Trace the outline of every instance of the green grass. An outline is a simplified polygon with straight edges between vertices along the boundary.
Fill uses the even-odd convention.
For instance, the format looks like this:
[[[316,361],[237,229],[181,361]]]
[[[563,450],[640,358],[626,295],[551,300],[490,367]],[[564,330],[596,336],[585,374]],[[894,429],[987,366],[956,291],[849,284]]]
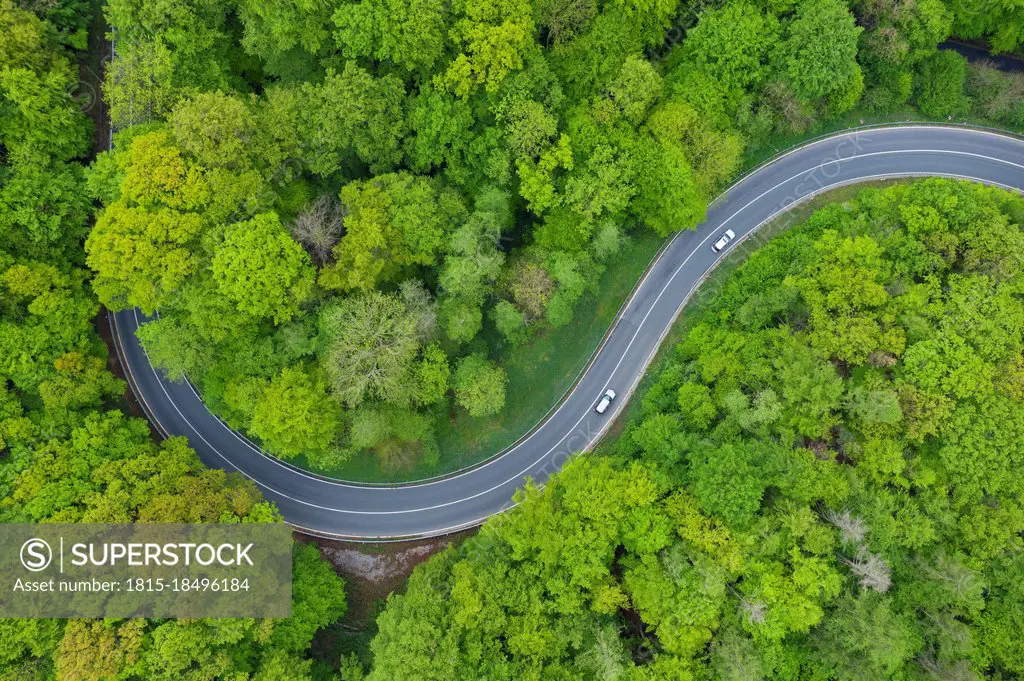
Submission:
[[[377,456],[359,455],[344,465],[329,469],[315,469],[318,473],[347,480],[382,483],[411,481],[448,473],[480,463],[516,441],[534,427],[572,385],[581,369],[585,366],[630,291],[665,240],[644,231],[623,248],[617,259],[609,264],[599,283],[600,295],[587,297],[576,307],[574,321],[561,329],[546,331],[520,348],[503,348],[493,329],[485,329],[484,335],[500,365],[508,372],[509,380],[505,410],[493,417],[473,418],[458,408],[438,418],[437,429],[440,457],[434,465],[426,465],[417,451],[406,452],[407,464],[385,466]],[[816,137],[840,132],[856,126],[928,120],[910,106],[878,116],[859,109],[800,133],[774,135],[747,145],[740,170],[746,173],[785,150]],[[864,184],[835,190],[795,208],[791,214],[762,228],[763,235],[774,235],[787,224],[797,223],[822,204],[849,199]],[[688,307],[663,344],[661,350],[637,390],[640,396],[663,365],[667,351],[675,346],[697,308]],[[756,248],[760,240],[750,240],[734,250],[701,288],[706,292],[713,289]],[[633,413],[639,400],[633,400],[612,431],[614,435]],[[996,123],[972,117],[952,122],[998,127]],[[714,296],[701,296],[705,301]]]
[[[426,466],[419,460],[404,468],[385,469],[375,456],[359,456],[339,468],[316,471],[333,477],[368,482],[394,482],[414,480],[457,470],[483,461],[513,443],[533,428],[573,384],[613,321],[619,309],[663,243],[664,239],[646,231],[632,237],[606,269],[599,282],[599,296],[587,295],[576,307],[573,321],[564,327],[545,331],[521,346],[504,348],[497,356],[498,362],[509,375],[505,409],[497,416],[473,418],[462,410],[456,410],[439,420],[436,427],[441,457],[435,466]],[[492,346],[501,344],[492,328],[484,332]]]
[[[1019,134],[1001,123],[972,115],[953,119],[943,118],[934,118],[923,115],[912,106],[908,105],[900,109],[882,114],[878,114],[856,109],[838,118],[821,123],[804,132],[772,135],[760,140],[749,141],[744,153],[740,173],[748,172],[778,154],[816,138],[840,133],[854,127],[915,122],[926,122],[971,125],[999,129],[1011,134]]]
[[[782,133],[769,136],[761,140],[750,140],[745,150],[740,172],[744,173],[750,171],[779,153],[806,142],[813,138],[841,132],[850,128],[866,125],[892,124],[923,120],[922,116],[909,106],[899,110],[882,114],[872,114],[856,109],[841,117],[821,123],[802,133]]]

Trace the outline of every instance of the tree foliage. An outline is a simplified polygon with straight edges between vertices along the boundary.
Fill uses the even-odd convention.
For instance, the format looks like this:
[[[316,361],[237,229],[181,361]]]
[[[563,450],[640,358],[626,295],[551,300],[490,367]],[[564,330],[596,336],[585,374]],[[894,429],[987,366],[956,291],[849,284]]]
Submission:
[[[305,454],[316,454],[328,450],[336,437],[340,425],[341,411],[338,405],[330,399],[324,381],[315,379],[296,368],[286,368],[266,386],[254,407],[251,431],[265,442],[271,451],[284,457],[293,457]]]
[[[630,237],[647,230],[664,237],[699,224],[708,205],[744,165],[745,149],[758,157],[778,138],[829,126],[852,109],[884,114],[913,102],[927,116],[985,115],[1016,126],[1024,120],[1016,79],[964,64],[936,46],[950,35],[988,36],[1001,45],[1016,41],[999,21],[1016,16],[1011,8],[988,6],[969,16],[949,1],[800,0],[715,2],[550,0],[288,0],[267,8],[250,0],[193,0],[173,6],[114,0],[105,9],[119,48],[106,76],[105,95],[116,132],[114,152],[101,154],[84,179],[89,191],[102,205],[86,240],[87,261],[100,302],[114,310],[138,307],[157,318],[139,332],[157,367],[196,382],[209,406],[235,428],[251,427],[255,396],[286,369],[326,377],[340,411],[330,451],[354,453],[348,418],[356,407],[387,418],[409,407],[428,421],[462,403],[453,380],[461,361],[476,354],[502,364],[540,334],[569,326]],[[47,52],[55,37],[33,14],[6,5],[2,19],[11,36],[0,74],[0,133],[12,167],[0,171],[0,240],[40,255],[86,230],[88,211],[78,169],[39,161],[83,154],[84,120],[63,98],[73,69]],[[842,361],[901,350],[897,331],[866,321],[874,307],[839,309],[826,299],[842,296],[842,283],[804,281],[819,344],[846,348]],[[323,334],[321,319],[400,293],[416,337],[372,347],[358,362],[342,362],[337,329]],[[783,408],[779,421],[767,423],[771,393],[753,392],[743,416],[749,430],[790,428],[811,437],[834,421],[815,409]],[[383,324],[364,337],[386,339],[390,313],[354,315]],[[804,355],[801,364],[824,376],[825,370]],[[409,300],[404,287],[415,280],[422,290]],[[787,394],[804,389],[795,370]],[[873,448],[872,461],[883,466],[883,448]],[[768,314],[769,306],[752,306],[749,314]],[[61,21],[62,36],[79,24]]]
[[[689,314],[687,330],[617,440],[602,453],[573,458],[542,490],[529,485],[517,498],[518,508],[490,519],[475,538],[417,568],[404,595],[393,595],[379,620],[370,680],[411,673],[420,678],[773,678],[876,679],[1010,677],[1020,672],[1021,656],[1013,634],[1019,626],[1021,543],[1020,483],[1022,397],[999,376],[1020,361],[1024,304],[999,290],[1018,290],[1024,253],[1020,197],[963,182],[928,180],[861,192],[845,205],[824,208],[750,257]],[[967,243],[991,229],[1004,240],[1000,252],[971,253]],[[949,335],[966,323],[975,331],[954,341]],[[987,323],[967,310],[989,310]]]
[[[107,348],[98,335],[99,294],[113,309],[136,305],[152,310],[177,302],[182,287],[213,283],[208,268],[224,227],[252,226],[238,205],[246,198],[259,174],[247,146],[254,127],[242,98],[211,93],[174,109],[172,123],[124,135],[116,153],[104,154],[87,173],[80,163],[90,147],[90,125],[80,106],[97,104],[71,96],[79,89],[77,61],[86,74],[86,27],[97,25],[95,2],[0,2],[0,270],[0,521],[7,523],[274,523],[282,519],[253,483],[238,474],[206,468],[184,438],[155,439],[147,422],[122,413],[127,385],[108,370]],[[0,679],[157,679],[250,678],[311,679],[316,665],[306,654],[316,632],[345,614],[344,584],[311,545],[295,546],[292,618],[285,620],[0,620]],[[108,7],[112,17],[131,16],[160,36],[161,44],[201,48],[192,58],[207,61],[201,46],[214,38],[198,18],[216,15],[218,3],[137,5],[116,2]],[[209,332],[212,316],[243,317],[233,306],[213,305],[208,295],[195,322]],[[107,203],[83,250],[86,224],[92,224],[93,197]],[[247,263],[272,275],[278,252],[268,262]],[[318,399],[315,407],[331,414],[338,409],[330,400]],[[300,248],[285,235],[285,249]],[[91,290],[86,264],[95,269]],[[123,53],[136,56],[129,39]]]
[[[499,412],[504,405],[507,377],[503,369],[494,365],[480,355],[471,355],[461,360],[453,376],[453,386],[458,403],[473,416],[484,416]]]
[[[345,299],[334,307],[325,310],[320,321],[320,333],[328,347],[327,368],[333,391],[346,405],[357,406],[370,397],[386,402],[403,403],[408,400],[408,377],[418,349],[414,320],[407,315],[405,307],[397,297],[376,292],[370,292]]]
[[[502,419],[509,355],[543,332],[569,325],[627,239],[645,229],[664,236],[699,223],[709,202],[737,174],[749,146],[756,157],[781,136],[819,129],[852,112],[901,113],[909,101],[928,117],[980,117],[1020,129],[1024,122],[1021,78],[936,48],[949,35],[986,41],[995,52],[1014,50],[1024,37],[1019,2],[786,0],[679,3],[669,0],[437,0],[108,2],[103,9],[118,47],[103,84],[115,146],[82,170],[90,149],[88,40],[94,2],[0,2],[0,519],[11,521],[277,521],[276,513],[248,481],[203,467],[182,439],[154,443],[141,423],[117,411],[125,385],[105,369],[106,356],[92,326],[99,304],[151,314],[138,334],[151,360],[175,380],[189,375],[217,415],[260,440],[270,453],[329,468],[354,455],[376,456],[382,466],[439,465],[436,426],[458,409]],[[426,566],[382,614],[371,678],[561,679],[848,678],[1007,678],[1024,673],[1020,644],[1021,443],[1024,439],[1020,201],[966,185],[932,182],[872,193],[817,215],[735,271],[711,311],[694,319],[608,459],[581,459],[468,542]],[[323,679],[331,673],[306,654],[314,633],[345,611],[340,582],[309,546],[295,551],[295,616],[287,621],[0,622],[0,677]],[[364,675],[348,657],[345,678]]]
[[[218,247],[211,261],[212,274],[219,291],[241,311],[256,317],[270,317],[277,323],[289,321],[297,312],[299,307],[310,296],[314,275],[306,253],[292,240],[275,213],[262,213],[249,220],[233,224],[226,232],[223,243]]]

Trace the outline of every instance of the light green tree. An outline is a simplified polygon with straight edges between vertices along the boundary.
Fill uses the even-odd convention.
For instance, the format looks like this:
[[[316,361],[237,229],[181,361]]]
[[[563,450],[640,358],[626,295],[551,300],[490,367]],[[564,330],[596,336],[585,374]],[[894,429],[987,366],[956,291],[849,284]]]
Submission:
[[[481,355],[473,354],[460,360],[453,378],[453,387],[458,403],[472,415],[478,417],[498,413],[504,407],[507,378],[505,371]]]
[[[263,213],[250,220],[233,224],[226,229],[224,240],[214,254],[211,264],[212,274],[220,292],[237,306],[239,310],[257,317],[268,317],[278,324],[290,320],[312,293],[314,274],[307,253],[293,240],[275,213]]]
[[[341,406],[329,396],[325,382],[312,377],[299,367],[285,369],[271,380],[255,403],[251,426],[252,433],[261,439],[271,452],[285,458],[291,458],[306,454],[314,454],[328,450],[337,437],[341,428]]]

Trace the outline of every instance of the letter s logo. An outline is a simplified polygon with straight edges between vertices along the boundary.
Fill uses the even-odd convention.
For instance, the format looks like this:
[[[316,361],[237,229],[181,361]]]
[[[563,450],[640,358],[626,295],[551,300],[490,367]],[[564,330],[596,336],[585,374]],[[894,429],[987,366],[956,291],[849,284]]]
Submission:
[[[38,572],[46,569],[52,561],[52,551],[48,543],[42,539],[34,538],[25,542],[21,548],[20,555],[21,562],[26,569],[33,572]]]

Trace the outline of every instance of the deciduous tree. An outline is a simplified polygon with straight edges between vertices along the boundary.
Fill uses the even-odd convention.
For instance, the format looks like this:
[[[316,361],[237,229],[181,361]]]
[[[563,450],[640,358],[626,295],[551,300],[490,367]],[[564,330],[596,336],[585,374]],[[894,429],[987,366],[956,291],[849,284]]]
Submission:
[[[414,320],[408,317],[401,302],[397,297],[373,291],[350,296],[324,309],[320,319],[320,334],[327,349],[324,359],[333,392],[346,405],[357,406],[368,398],[401,404],[408,400],[408,379],[418,347]]]
[[[482,355],[474,354],[460,360],[453,378],[453,386],[458,403],[469,412],[471,416],[483,416],[499,412],[504,407],[507,378],[505,371],[488,360]]]
[[[226,229],[224,241],[216,250],[211,263],[212,274],[220,292],[242,311],[257,317],[270,317],[276,324],[290,320],[311,294],[314,274],[307,255],[298,244],[293,241],[275,213],[264,213],[246,221],[231,225]]]
[[[299,367],[285,369],[271,380],[257,400],[254,407],[251,428],[253,434],[260,438],[271,452],[285,458],[291,458],[307,454],[315,454],[329,449],[341,430],[341,406],[328,394],[325,382],[311,376]]]

